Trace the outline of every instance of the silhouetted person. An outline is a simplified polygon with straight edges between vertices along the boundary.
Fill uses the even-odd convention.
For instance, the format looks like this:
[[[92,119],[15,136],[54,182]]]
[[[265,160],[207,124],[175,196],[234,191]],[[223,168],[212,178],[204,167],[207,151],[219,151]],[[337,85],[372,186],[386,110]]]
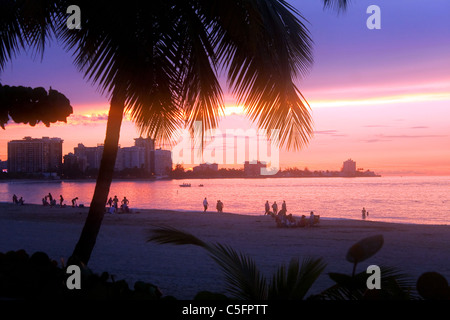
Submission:
[[[268,201],[268,199],[265,204],[265,214],[266,214],[268,215],[270,211],[270,205]]]
[[[72,207],[76,207],[77,205],[77,203],[78,197],[74,198],[72,200]]]
[[[116,194],[113,199],[114,208],[117,210],[118,208],[118,204],[119,200]]]
[[[121,203],[121,207],[124,212],[129,212],[128,206],[129,202],[129,201],[125,196]]]
[[[12,198],[14,204],[18,204],[18,199],[15,193]]]
[[[20,197],[20,198],[17,203],[20,205],[24,205],[24,202],[23,197]]]
[[[216,208],[218,212],[222,212],[223,208],[223,203],[219,200],[218,199],[216,206]]]
[[[314,225],[314,214],[312,210],[310,213],[309,223],[311,227]]]
[[[366,211],[365,207],[363,207],[362,212],[362,219],[366,219]]]
[[[208,204],[206,196],[203,201],[204,211],[205,213],[208,207]]]
[[[64,206],[63,205],[64,199],[62,195],[60,195],[60,207]]]
[[[286,213],[287,211],[286,203],[283,199],[282,207],[282,211],[283,209]]]
[[[276,215],[278,212],[278,206],[275,200],[274,203],[272,205],[273,213]]]

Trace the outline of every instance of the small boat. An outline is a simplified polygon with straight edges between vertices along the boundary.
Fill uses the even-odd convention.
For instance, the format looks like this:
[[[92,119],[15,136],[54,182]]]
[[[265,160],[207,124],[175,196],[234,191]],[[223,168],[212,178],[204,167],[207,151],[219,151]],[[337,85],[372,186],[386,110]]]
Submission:
[[[191,184],[189,183],[184,183],[178,186],[182,187],[191,187]]]
[[[199,187],[203,187],[204,185],[203,184],[199,184]]]

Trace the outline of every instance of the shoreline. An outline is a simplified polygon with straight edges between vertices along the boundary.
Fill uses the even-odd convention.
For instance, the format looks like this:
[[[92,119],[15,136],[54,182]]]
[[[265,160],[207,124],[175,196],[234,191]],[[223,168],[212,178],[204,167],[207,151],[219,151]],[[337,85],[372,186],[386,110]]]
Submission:
[[[450,224],[422,224],[411,222],[392,222],[376,220],[376,221],[369,218],[364,219],[358,219],[334,217],[329,217],[320,215],[320,221],[339,221],[372,223],[376,223],[392,225],[432,226],[448,226],[450,229]],[[205,214],[200,210],[183,210],[169,209],[147,208],[129,208],[133,212],[127,213],[120,212],[113,214],[123,216],[139,214],[145,214],[159,212],[178,214]],[[57,204],[56,206],[52,207],[34,203],[25,203],[22,207],[34,208],[38,211],[43,211],[37,208],[52,210],[79,210],[88,212],[89,206],[84,205],[81,207],[78,206],[74,208],[70,205],[66,205],[66,207],[62,208]],[[254,214],[243,214],[232,212],[225,212],[219,213],[214,209],[206,212],[206,215],[216,214],[219,215],[229,215],[247,217],[266,217],[266,215],[256,213]],[[0,211],[3,206],[10,206],[14,207],[17,206],[9,202],[0,202]],[[301,217],[301,216],[297,214],[292,215],[297,219]],[[107,211],[104,216],[110,215]]]
[[[280,265],[289,263],[292,258],[321,257],[328,265],[307,295],[317,293],[333,284],[328,276],[329,272],[352,273],[352,264],[346,261],[345,256],[350,246],[363,238],[382,233],[385,245],[374,256],[358,265],[359,273],[371,264],[396,267],[416,280],[424,272],[437,271],[450,280],[450,225],[422,225],[346,219],[321,219],[319,227],[307,228],[277,228],[274,219],[269,216],[211,212],[140,209],[139,213],[105,214],[103,221],[89,265],[93,272],[99,274],[105,271],[115,276],[116,280],[125,279],[131,288],[137,280],[145,281],[157,285],[165,295],[171,295],[179,299],[192,299],[196,293],[203,290],[224,293],[225,286],[222,271],[202,248],[191,246],[162,245],[147,242],[150,228],[155,225],[168,225],[191,233],[204,241],[224,244],[252,258],[263,274],[269,279]],[[67,260],[76,244],[87,216],[88,208],[63,208],[29,204],[18,206],[11,203],[0,203],[0,252],[23,249],[29,254],[39,251],[46,252],[54,261]]]

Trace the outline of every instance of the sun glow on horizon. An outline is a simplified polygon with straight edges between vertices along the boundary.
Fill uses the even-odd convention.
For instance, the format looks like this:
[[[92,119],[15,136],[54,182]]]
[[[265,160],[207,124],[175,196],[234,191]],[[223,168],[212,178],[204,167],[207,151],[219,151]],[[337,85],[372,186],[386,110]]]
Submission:
[[[369,106],[390,104],[423,102],[442,101],[450,100],[450,92],[438,92],[436,93],[422,93],[414,94],[394,95],[390,96],[376,97],[364,99],[359,99],[347,100],[343,99],[335,100],[324,100],[310,101],[309,103],[312,108],[340,107],[359,106],[364,106],[371,105]]]

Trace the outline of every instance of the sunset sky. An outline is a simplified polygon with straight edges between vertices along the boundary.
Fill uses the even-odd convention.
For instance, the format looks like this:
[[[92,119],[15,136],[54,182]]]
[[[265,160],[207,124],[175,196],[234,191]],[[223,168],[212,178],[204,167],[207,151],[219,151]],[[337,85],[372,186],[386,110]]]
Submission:
[[[290,3],[303,14],[314,41],[314,66],[304,79],[298,79],[298,86],[310,105],[314,123],[314,136],[302,151],[280,151],[280,163],[282,167],[307,167],[311,170],[340,170],[343,161],[351,158],[357,162],[357,166],[372,170],[383,175],[450,175],[450,18],[450,0],[397,0],[351,1],[347,11],[339,14],[331,10],[323,10],[321,0],[291,0]],[[45,52],[43,60],[25,52],[9,63],[0,77],[1,84],[52,88],[64,93],[70,100],[74,110],[67,123],[52,124],[49,129],[40,124],[35,127],[10,123],[0,133],[0,160],[7,160],[7,141],[28,136],[38,138],[45,136],[62,138],[64,142],[63,153],[73,152],[73,147],[80,143],[91,146],[103,143],[109,103],[107,99],[99,94],[74,67],[71,56],[54,42]],[[381,29],[369,30],[365,24],[370,15],[365,12],[369,5],[378,5],[381,10]],[[131,146],[138,134],[132,123],[125,119],[121,132],[120,146]],[[239,108],[234,108],[238,113],[223,119],[223,128],[230,126],[246,129],[251,125],[239,113]],[[224,85],[225,101],[228,107],[237,106]]]

